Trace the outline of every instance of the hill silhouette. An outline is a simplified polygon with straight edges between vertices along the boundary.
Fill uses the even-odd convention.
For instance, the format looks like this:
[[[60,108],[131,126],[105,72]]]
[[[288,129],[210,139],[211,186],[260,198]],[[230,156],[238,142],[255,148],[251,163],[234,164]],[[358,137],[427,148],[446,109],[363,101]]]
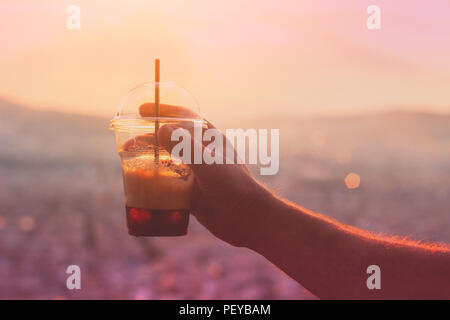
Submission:
[[[3,120],[0,129],[0,135],[3,141],[3,157],[8,156],[18,161],[23,161],[27,159],[54,160],[79,161],[94,160],[108,162],[115,152],[113,131],[108,130],[109,120],[101,117],[65,113],[53,111],[38,111],[15,104],[7,100],[0,99],[0,116]],[[450,115],[442,115],[414,112],[394,111],[385,113],[339,117],[300,118],[284,117],[276,117],[269,119],[264,117],[240,120],[239,124],[246,128],[252,127],[259,128],[280,128],[281,137],[286,139],[282,144],[306,145],[310,142],[308,136],[316,134],[332,138],[334,142],[342,144],[353,143],[364,140],[370,144],[384,144],[404,146],[408,144],[420,145],[421,148],[432,149],[439,145],[442,149],[450,146]]]

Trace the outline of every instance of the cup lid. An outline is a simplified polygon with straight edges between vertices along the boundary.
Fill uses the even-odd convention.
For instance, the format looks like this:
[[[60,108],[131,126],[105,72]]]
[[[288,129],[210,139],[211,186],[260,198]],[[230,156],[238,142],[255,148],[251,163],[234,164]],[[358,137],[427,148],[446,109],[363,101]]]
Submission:
[[[124,97],[120,104],[117,112],[111,122],[111,128],[118,130],[129,130],[133,128],[137,129],[154,128],[154,123],[156,120],[167,121],[187,121],[202,120],[196,100],[187,90],[170,82],[147,82],[139,85],[130,90]],[[159,104],[159,108],[155,107]]]

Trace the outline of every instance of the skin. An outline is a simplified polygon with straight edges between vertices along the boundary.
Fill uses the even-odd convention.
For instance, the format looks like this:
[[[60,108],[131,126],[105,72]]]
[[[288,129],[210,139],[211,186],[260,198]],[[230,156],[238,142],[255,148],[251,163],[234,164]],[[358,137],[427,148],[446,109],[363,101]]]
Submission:
[[[199,222],[205,226],[213,235],[234,246],[245,247],[257,252],[269,260],[319,298],[328,299],[450,299],[450,249],[448,245],[425,244],[395,237],[386,237],[340,223],[327,217],[280,198],[255,180],[244,165],[195,164],[190,166],[195,174],[196,183],[193,213]],[[366,272],[369,265],[378,265],[381,270],[381,290],[369,290],[366,284],[367,278],[371,275]],[[169,152],[178,141],[170,141],[171,133],[178,127],[170,125],[160,127],[158,140]],[[191,143],[204,146],[191,135],[192,139]]]

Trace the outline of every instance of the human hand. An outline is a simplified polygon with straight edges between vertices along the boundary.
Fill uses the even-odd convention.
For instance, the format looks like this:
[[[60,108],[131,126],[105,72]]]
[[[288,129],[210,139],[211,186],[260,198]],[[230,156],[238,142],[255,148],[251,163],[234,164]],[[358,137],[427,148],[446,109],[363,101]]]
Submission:
[[[219,238],[235,246],[248,246],[254,232],[258,227],[264,207],[263,202],[272,195],[252,177],[247,167],[243,164],[188,164],[195,174],[194,201],[192,212],[199,222],[203,225],[213,234]],[[170,153],[178,141],[171,141],[172,132],[180,127],[192,131],[187,125],[180,126],[172,125],[164,125],[159,129],[158,138],[160,144]],[[195,145],[200,146],[204,151],[205,145],[191,134],[192,151]],[[214,128],[210,123],[208,128]],[[225,161],[226,155],[221,155]],[[222,139],[227,140],[222,134]]]

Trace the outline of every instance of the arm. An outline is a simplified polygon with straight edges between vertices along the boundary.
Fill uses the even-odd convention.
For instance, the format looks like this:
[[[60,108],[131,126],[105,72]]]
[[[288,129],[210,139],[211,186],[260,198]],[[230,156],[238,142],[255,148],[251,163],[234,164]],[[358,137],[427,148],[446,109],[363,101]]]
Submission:
[[[261,207],[254,210],[260,215],[257,231],[249,241],[247,246],[264,256],[313,293],[322,298],[379,299],[450,299],[450,251],[446,248],[376,235],[338,222],[277,198],[267,193]],[[367,267],[374,264],[381,268],[381,290],[369,290],[366,285],[366,280],[370,275],[366,273]]]
[[[450,251],[448,247],[440,247],[375,235],[363,230],[342,224],[327,217],[313,212],[279,198],[257,182],[243,165],[202,165],[189,165],[194,172],[196,181],[196,199],[193,212],[199,222],[217,237],[233,245],[247,247],[261,254],[314,294],[321,298],[382,298],[450,298]],[[381,268],[381,290],[369,290],[366,285],[366,280],[370,275],[366,273],[367,267],[374,264]],[[171,134],[176,128],[169,126],[164,126],[160,129],[158,139],[168,151],[177,143],[169,141]],[[192,140],[193,145],[202,143]]]

